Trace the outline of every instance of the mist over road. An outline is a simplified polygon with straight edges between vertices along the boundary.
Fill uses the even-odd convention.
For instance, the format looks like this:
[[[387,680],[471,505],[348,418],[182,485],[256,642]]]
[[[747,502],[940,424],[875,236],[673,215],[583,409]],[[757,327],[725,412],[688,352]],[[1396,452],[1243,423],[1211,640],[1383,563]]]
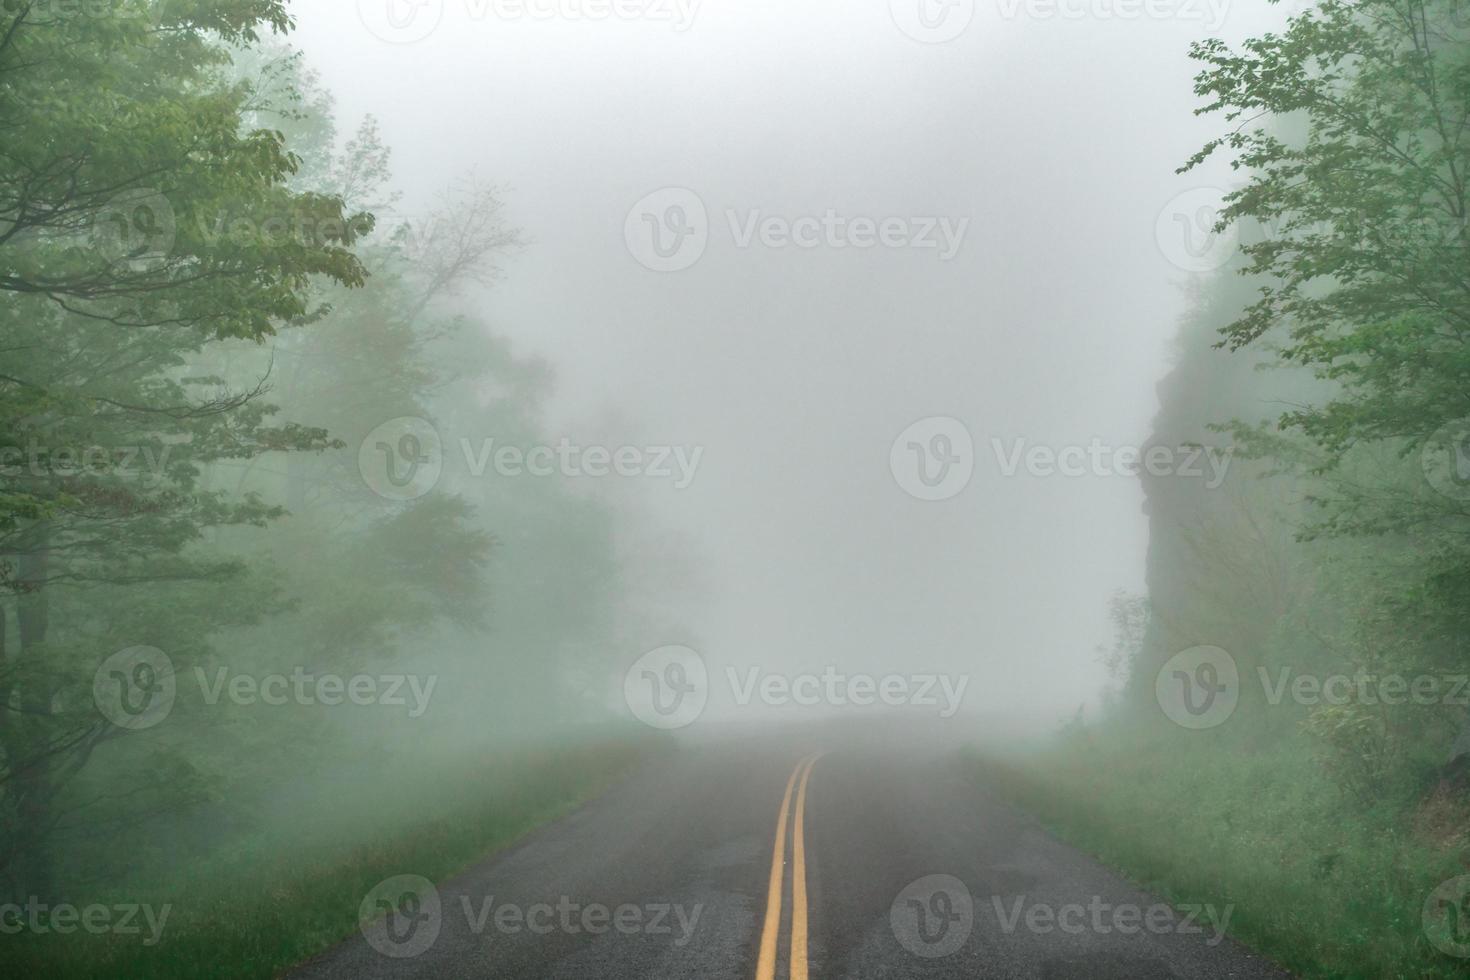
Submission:
[[[809,725],[754,734],[735,730],[680,743],[625,784],[511,849],[435,887],[406,876],[377,887],[363,905],[392,911],[290,976],[297,978],[768,978],[1009,978],[1155,980],[1170,978],[1275,978],[1289,975],[1221,934],[1235,910],[1221,901],[1172,908],[1049,834],[974,780],[970,763],[927,731],[905,725],[871,726]]]

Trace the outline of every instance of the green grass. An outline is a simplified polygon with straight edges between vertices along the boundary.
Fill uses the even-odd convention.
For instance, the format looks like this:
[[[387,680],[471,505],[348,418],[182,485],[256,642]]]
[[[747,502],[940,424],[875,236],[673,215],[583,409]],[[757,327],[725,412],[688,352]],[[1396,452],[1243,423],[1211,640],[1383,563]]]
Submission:
[[[1425,897],[1442,881],[1468,872],[1462,860],[1470,856],[1470,808],[1454,803],[1424,804],[1419,795],[1369,808],[1349,801],[1328,781],[1305,739],[1290,739],[1265,752],[1201,732],[1102,731],[1087,737],[1070,737],[1040,752],[1002,761],[974,756],[977,776],[1038,816],[1051,830],[1170,900],[1235,904],[1231,934],[1300,976],[1314,978],[1441,978],[1470,976],[1470,962],[1435,951],[1424,934],[1421,918]]]
[[[411,793],[385,778],[393,793],[380,793],[381,822],[371,813],[354,815],[359,823],[384,825],[378,834],[350,834],[352,843],[338,843],[341,825],[327,800],[317,825],[288,827],[240,842],[205,865],[118,890],[113,901],[173,906],[160,943],[146,948],[140,936],[25,934],[0,938],[0,975],[20,977],[171,980],[270,978],[356,932],[359,902],[377,882],[397,874],[416,874],[438,881],[521,838],[530,831],[577,807],[626,773],[661,744],[632,737],[518,753],[421,772]],[[434,800],[432,807],[403,800]],[[362,806],[353,799],[341,807]]]

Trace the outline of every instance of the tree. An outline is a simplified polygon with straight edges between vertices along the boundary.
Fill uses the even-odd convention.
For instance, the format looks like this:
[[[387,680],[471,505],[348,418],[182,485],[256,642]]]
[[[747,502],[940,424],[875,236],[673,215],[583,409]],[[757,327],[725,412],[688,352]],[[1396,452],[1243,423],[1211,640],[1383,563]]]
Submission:
[[[1210,101],[1199,112],[1222,112],[1236,128],[1205,146],[1183,169],[1188,170],[1218,151],[1228,150],[1247,181],[1227,196],[1217,230],[1254,221],[1263,232],[1243,247],[1247,260],[1241,272],[1261,282],[1258,298],[1224,331],[1221,344],[1235,350],[1264,340],[1278,344],[1281,361],[1309,369],[1333,388],[1329,398],[1285,412],[1272,426],[1235,428],[1258,453],[1294,457],[1321,480],[1313,501],[1318,505],[1302,535],[1411,535],[1438,552],[1454,536],[1450,565],[1466,568],[1467,501],[1429,492],[1417,470],[1370,476],[1353,466],[1387,444],[1404,459],[1434,449],[1436,434],[1470,416],[1470,84],[1470,8],[1461,0],[1325,0],[1291,21],[1284,32],[1250,40],[1237,52],[1217,38],[1194,44],[1193,56],[1207,67],[1196,77],[1196,92]],[[1431,577],[1448,570],[1438,561]]]
[[[240,388],[195,369],[203,347],[220,337],[262,338],[284,323],[300,327],[322,314],[310,306],[312,282],[322,278],[346,288],[362,285],[365,272],[350,247],[372,226],[369,215],[347,215],[339,198],[290,188],[300,162],[279,132],[244,126],[256,89],[227,77],[231,45],[257,43],[263,31],[291,26],[279,0],[179,0],[75,6],[13,0],[0,7],[0,473],[0,585],[10,602],[0,603],[0,870],[45,895],[52,886],[47,840],[63,816],[56,802],[100,746],[122,733],[96,712],[90,687],[100,637],[165,631],[178,640],[177,623],[189,622],[196,636],[250,620],[264,610],[267,592],[241,589],[202,595],[240,572],[239,562],[200,546],[212,528],[262,524],[281,513],[279,505],[205,486],[204,475],[221,462],[280,452],[320,451],[335,444],[321,428],[272,421],[267,371]],[[130,609],[146,587],[149,613],[184,594],[203,605],[168,621]],[[269,233],[276,224],[303,232],[284,236]],[[244,224],[250,234],[217,234]]]
[[[338,198],[288,191],[287,182],[300,164],[278,131],[242,127],[252,89],[227,79],[231,45],[254,44],[266,30],[286,31],[291,25],[282,0],[114,0],[108,5],[66,5],[35,0],[6,0],[0,17],[0,291],[40,296],[70,313],[127,327],[191,326],[217,335],[258,338],[307,315],[306,286],[315,274],[358,285],[363,273],[349,246],[372,224],[369,215],[346,215]],[[223,221],[244,219],[263,229],[278,223],[311,230],[288,249],[262,235],[221,239],[210,233]]]
[[[1402,437],[1414,448],[1441,425],[1470,415],[1466,337],[1470,327],[1470,22],[1463,0],[1327,0],[1292,21],[1285,33],[1249,40],[1238,54],[1218,38],[1194,44],[1193,56],[1209,67],[1196,77],[1196,92],[1211,100],[1199,113],[1220,111],[1239,127],[1206,145],[1183,169],[1189,170],[1223,147],[1234,152],[1233,166],[1250,174],[1246,184],[1228,195],[1217,231],[1253,219],[1267,232],[1243,248],[1249,260],[1242,272],[1263,282],[1258,300],[1224,330],[1224,343],[1235,350],[1285,329],[1281,358],[1309,368],[1341,387],[1336,399],[1283,415],[1280,428],[1301,432],[1322,455],[1319,472],[1332,468],[1359,442]],[[1301,139],[1279,135],[1283,127],[1304,127]]]
[[[1241,272],[1259,286],[1255,299],[1222,331],[1221,348],[1274,348],[1278,365],[1310,371],[1321,391],[1266,424],[1233,423],[1230,427],[1250,455],[1271,459],[1301,476],[1307,505],[1296,535],[1302,540],[1372,539],[1371,562],[1349,541],[1337,541],[1327,558],[1355,568],[1350,593],[1336,596],[1351,630],[1343,648],[1371,647],[1380,668],[1412,669],[1461,668],[1470,656],[1470,494],[1442,469],[1470,442],[1470,243],[1470,7],[1462,0],[1324,0],[1291,20],[1283,32],[1249,40],[1236,50],[1217,38],[1194,44],[1192,55],[1204,65],[1194,89],[1209,102],[1199,112],[1221,112],[1234,129],[1207,144],[1182,170],[1225,150],[1246,181],[1227,196],[1216,230],[1250,226]],[[1421,736],[1437,730],[1419,718]],[[1384,639],[1413,635],[1412,644]]]

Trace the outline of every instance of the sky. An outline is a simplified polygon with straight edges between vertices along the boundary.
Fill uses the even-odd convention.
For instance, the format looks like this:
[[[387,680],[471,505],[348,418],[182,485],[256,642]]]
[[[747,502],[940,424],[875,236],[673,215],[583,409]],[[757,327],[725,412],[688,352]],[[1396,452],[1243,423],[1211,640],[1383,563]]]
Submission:
[[[966,672],[970,708],[1001,714],[1023,711],[1048,723],[1095,699],[1103,679],[1094,648],[1110,641],[1106,602],[1114,591],[1142,592],[1147,533],[1139,484],[1106,453],[1076,476],[1008,462],[1020,450],[1125,449],[1145,444],[1189,283],[1214,265],[1178,241],[1198,207],[1231,177],[1213,166],[1181,177],[1174,170],[1223,124],[1193,117],[1191,41],[1249,36],[1285,19],[1285,8],[1196,0],[1093,2],[910,0],[519,2],[512,0],[349,0],[295,5],[296,43],[336,97],[344,130],[370,112],[380,120],[407,212],[430,207],[439,191],[470,174],[503,188],[507,217],[529,241],[473,306],[522,352],[547,358],[558,378],[547,429],[575,445],[699,451],[694,477],[604,477],[597,489],[637,513],[648,532],[628,535],[629,564],[650,570],[681,625],[626,638],[628,659],[668,643],[690,644],[716,668],[766,663],[807,670]]]

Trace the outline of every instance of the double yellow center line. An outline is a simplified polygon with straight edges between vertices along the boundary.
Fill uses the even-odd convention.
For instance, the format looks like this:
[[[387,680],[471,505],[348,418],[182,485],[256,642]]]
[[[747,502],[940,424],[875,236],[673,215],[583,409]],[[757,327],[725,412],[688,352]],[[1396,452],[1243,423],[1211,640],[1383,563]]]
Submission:
[[[807,757],[798,763],[787,782],[777,823],[766,910],[755,980],[775,980],[778,939],[781,927],[786,840],[793,790],[796,794],[792,840],[792,902],[789,980],[808,980],[807,952],[808,928],[804,828],[804,812],[808,781],[813,767],[821,753]]]

